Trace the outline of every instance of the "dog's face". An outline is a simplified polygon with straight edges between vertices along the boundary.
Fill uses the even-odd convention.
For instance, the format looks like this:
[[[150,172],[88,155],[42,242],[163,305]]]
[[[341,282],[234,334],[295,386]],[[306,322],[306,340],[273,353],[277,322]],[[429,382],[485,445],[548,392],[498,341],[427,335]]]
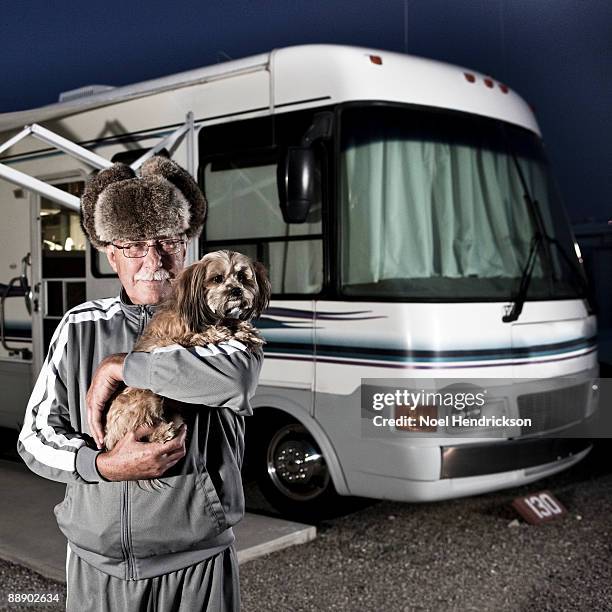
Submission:
[[[265,267],[242,254],[234,251],[222,250],[207,254],[198,262],[185,269],[177,281],[177,305],[180,313],[188,327],[194,331],[201,331],[204,327],[217,323],[223,319],[232,318],[243,320],[257,319],[269,304],[271,288]]]

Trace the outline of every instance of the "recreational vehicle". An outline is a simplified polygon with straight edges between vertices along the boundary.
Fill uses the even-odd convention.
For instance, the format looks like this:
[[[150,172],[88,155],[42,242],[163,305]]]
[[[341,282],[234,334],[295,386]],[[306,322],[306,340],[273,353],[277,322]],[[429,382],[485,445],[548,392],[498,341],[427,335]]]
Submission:
[[[0,163],[2,324],[0,425],[17,429],[55,327],[65,311],[83,302],[116,295],[120,285],[103,257],[87,244],[78,222],[78,198],[88,174],[117,160],[134,165],[163,148],[196,177],[208,198],[209,212],[204,234],[189,249],[192,260],[220,247],[238,250],[265,263],[274,289],[271,305],[257,324],[266,338],[265,359],[252,417],[247,420],[247,461],[269,499],[285,512],[318,512],[341,494],[408,501],[440,500],[527,483],[568,468],[589,453],[589,440],[562,438],[566,427],[586,419],[594,408],[597,370],[596,321],[587,299],[580,257],[546,158],[540,130],[529,105],[507,85],[474,70],[403,54],[346,46],[308,45],[283,49],[127,86],[94,86],[62,94],[58,103],[33,110],[0,115]],[[417,385],[457,379],[545,380],[548,390],[496,398],[489,412],[535,420],[531,430],[482,428],[483,437],[467,436],[463,426],[392,427],[377,433],[362,401],[367,380],[391,387],[399,379]],[[400,405],[384,406],[387,417],[400,414]]]

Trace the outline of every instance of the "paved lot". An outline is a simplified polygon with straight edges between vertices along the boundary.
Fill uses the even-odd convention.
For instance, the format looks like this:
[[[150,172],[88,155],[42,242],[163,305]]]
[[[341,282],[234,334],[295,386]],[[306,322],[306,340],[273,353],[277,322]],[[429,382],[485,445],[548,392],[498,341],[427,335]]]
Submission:
[[[0,501],[0,558],[28,567],[50,579],[65,582],[66,540],[56,524],[53,508],[64,499],[66,485],[36,476],[22,462],[0,459],[0,480],[3,485]],[[316,527],[272,517],[247,512],[241,522],[234,527],[238,561],[242,563],[289,546],[303,543],[316,537]]]
[[[353,513],[318,525],[319,536],[315,541],[254,560],[241,566],[241,585],[244,612],[354,611],[464,610],[537,611],[612,610],[612,443],[599,442],[595,451],[580,464],[562,474],[528,486],[463,500],[417,505],[377,502]],[[518,520],[509,502],[518,495],[547,488],[553,491],[569,510],[569,515],[548,525],[535,527]],[[59,593],[63,602],[64,586],[43,579],[19,567],[0,562],[0,593],[15,590]],[[263,508],[255,489],[247,488],[251,510]],[[35,607],[28,610],[58,610],[62,607]]]

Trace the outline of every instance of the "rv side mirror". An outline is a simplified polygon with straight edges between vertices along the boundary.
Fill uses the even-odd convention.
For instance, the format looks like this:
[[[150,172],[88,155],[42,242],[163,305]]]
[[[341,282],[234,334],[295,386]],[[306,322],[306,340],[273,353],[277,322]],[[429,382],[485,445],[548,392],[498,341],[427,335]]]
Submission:
[[[278,165],[278,171],[277,180],[280,206],[284,221],[288,223],[305,223],[311,205],[315,199],[315,176],[316,164],[314,150],[310,147],[289,147],[285,157]]]

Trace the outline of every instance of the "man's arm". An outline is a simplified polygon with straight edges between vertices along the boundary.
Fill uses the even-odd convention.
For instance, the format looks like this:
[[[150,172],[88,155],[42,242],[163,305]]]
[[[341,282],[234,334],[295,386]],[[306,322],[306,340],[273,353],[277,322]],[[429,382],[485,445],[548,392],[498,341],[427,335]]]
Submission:
[[[123,375],[126,384],[133,387],[149,389],[161,396],[187,403],[200,404],[228,408],[242,415],[253,414],[250,401],[255,393],[263,360],[263,353],[261,349],[251,351],[243,344],[234,339],[217,345],[210,344],[205,347],[185,348],[176,344],[149,352],[133,352],[128,354],[124,362]]]
[[[95,451],[95,454],[87,455],[87,460],[94,462],[89,468],[105,480],[116,481],[158,478],[185,456],[186,427],[183,423],[176,438],[165,443],[141,442],[140,439],[149,435],[155,430],[154,426],[141,426],[138,431],[128,433],[109,451]],[[88,424],[99,449],[103,449],[104,441],[103,416],[107,408],[107,403],[123,380],[123,367],[126,354],[121,353],[108,356],[102,360],[95,372],[86,396]]]
[[[88,447],[84,435],[76,431],[69,415],[66,380],[66,356],[69,333],[69,312],[61,321],[53,336],[47,356],[39,375],[26,409],[24,423],[18,439],[17,449],[22,458],[32,471],[46,478],[62,482],[98,482],[100,478],[95,467],[96,451]]]
[[[69,375],[76,376],[76,372],[69,372],[67,353],[70,330],[69,312],[60,323],[51,341],[49,351],[34,388],[26,410],[24,423],[18,440],[17,449],[23,460],[32,471],[46,478],[62,482],[97,483],[103,480],[133,480],[159,477],[185,455],[185,429],[173,440],[165,444],[140,442],[138,438],[150,433],[144,428],[139,432],[129,432],[110,453],[103,453],[87,445],[87,436],[76,429],[80,425],[71,421],[69,408],[67,383]]]
[[[263,350],[250,351],[243,344],[234,340],[224,343],[186,349],[178,344],[147,352],[136,352],[112,355],[103,360],[95,373],[87,397],[88,418],[92,434],[101,448],[103,437],[103,415],[114,388],[121,382],[133,387],[151,390],[161,396],[187,403],[202,404],[228,408],[242,415],[252,415],[251,400],[255,393],[263,360]],[[100,456],[96,467],[101,468],[100,460],[106,461],[106,457]],[[105,467],[99,471],[106,477]]]

